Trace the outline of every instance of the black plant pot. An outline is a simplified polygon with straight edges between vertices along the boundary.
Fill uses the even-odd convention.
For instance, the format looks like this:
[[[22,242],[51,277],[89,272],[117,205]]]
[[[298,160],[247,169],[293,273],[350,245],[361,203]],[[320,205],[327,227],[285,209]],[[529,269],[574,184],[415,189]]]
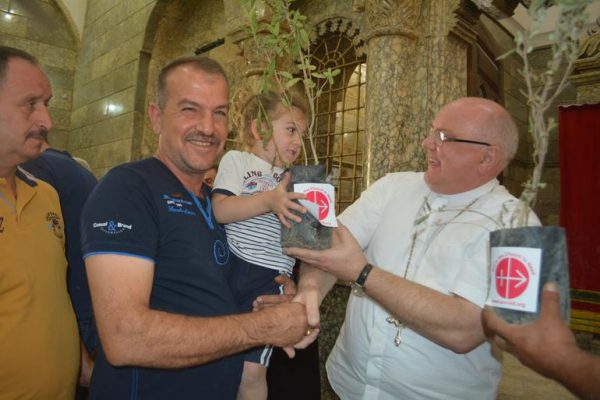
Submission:
[[[524,227],[518,228],[497,230],[490,233],[490,247],[513,247],[541,249],[541,268],[539,276],[540,281],[537,296],[537,309],[532,312],[514,310],[493,306],[494,311],[507,322],[517,324],[523,324],[536,320],[539,316],[543,286],[548,282],[555,282],[559,288],[560,300],[560,307],[563,319],[568,322],[570,309],[569,275],[565,232],[563,228],[557,227]],[[492,273],[491,279],[498,279]],[[519,281],[511,281],[515,283],[518,285]],[[490,290],[494,290],[492,284]]]
[[[302,218],[302,221],[298,223],[291,221],[291,228],[281,227],[281,243],[283,248],[290,247],[298,247],[312,249],[326,249],[331,247],[332,228],[321,225],[317,218],[308,213],[302,214],[295,212],[294,213]],[[291,178],[287,190],[291,192],[294,184],[303,183],[326,183],[326,171],[324,165],[310,165],[308,166],[294,166],[290,168]]]

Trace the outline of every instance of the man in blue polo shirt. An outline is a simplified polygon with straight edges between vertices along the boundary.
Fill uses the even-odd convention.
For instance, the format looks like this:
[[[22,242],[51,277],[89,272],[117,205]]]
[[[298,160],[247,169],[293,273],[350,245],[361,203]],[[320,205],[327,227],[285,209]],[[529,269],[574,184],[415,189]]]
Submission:
[[[42,135],[43,142],[41,148],[42,152],[40,156],[21,164],[22,168],[51,185],[57,191],[64,220],[65,230],[65,251],[68,265],[67,270],[67,287],[76,317],[82,342],[81,351],[81,370],[80,385],[84,387],[78,387],[76,399],[84,399],[93,366],[93,357],[99,341],[94,322],[92,307],[81,249],[80,221],[81,213],[85,201],[97,182],[94,175],[67,152],[51,148],[48,142],[47,135]]]
[[[198,398],[213,399],[235,399],[244,361],[236,353],[260,345],[268,344],[282,346],[296,343],[308,331],[304,305],[293,303],[280,304],[254,313],[238,314],[232,293],[226,278],[234,255],[229,252],[223,228],[214,221],[208,187],[202,183],[205,171],[211,168],[223,150],[227,135],[228,86],[225,74],[219,64],[207,58],[191,57],[173,61],[162,70],[158,80],[157,103],[149,105],[149,113],[154,131],[159,135],[158,151],[154,157],[120,166],[109,172],[92,193],[84,209],[82,224],[84,255],[101,343],[101,347],[92,378],[91,398],[126,399],[180,399]]]

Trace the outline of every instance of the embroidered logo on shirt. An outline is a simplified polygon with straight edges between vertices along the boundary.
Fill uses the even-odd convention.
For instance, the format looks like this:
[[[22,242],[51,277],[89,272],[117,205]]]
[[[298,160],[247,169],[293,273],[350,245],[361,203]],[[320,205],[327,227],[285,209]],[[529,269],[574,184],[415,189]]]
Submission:
[[[126,224],[121,222],[109,221],[104,222],[99,222],[93,223],[92,227],[100,229],[103,232],[108,234],[112,234],[112,235],[121,233],[126,230],[132,230],[132,224]]]
[[[249,179],[245,180],[243,184],[242,195],[248,195],[253,194],[257,192],[262,192],[269,191],[273,189],[278,185],[276,179],[270,176],[260,176],[258,177],[250,177]]]
[[[60,222],[60,217],[54,212],[47,212],[46,215],[46,220],[48,223],[48,229],[52,231],[57,238],[62,239],[64,238],[63,228]]]
[[[215,262],[219,265],[224,265],[228,262],[229,258],[229,249],[228,245],[220,240],[216,240],[213,245],[213,254]]]
[[[162,198],[165,202],[168,211],[174,213],[179,213],[187,215],[195,215],[197,214],[193,211],[188,208],[193,206],[191,201],[178,197],[182,195],[176,193],[172,195],[164,194],[163,193]]]

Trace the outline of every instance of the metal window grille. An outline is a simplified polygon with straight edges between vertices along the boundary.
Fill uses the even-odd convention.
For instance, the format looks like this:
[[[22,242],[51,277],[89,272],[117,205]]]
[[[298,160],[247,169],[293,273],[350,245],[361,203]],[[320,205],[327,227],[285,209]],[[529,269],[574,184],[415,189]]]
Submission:
[[[363,152],[365,140],[366,63],[364,56],[357,56],[353,41],[346,33],[337,31],[327,33],[318,40],[312,52],[314,64],[319,72],[329,67],[341,69],[333,85],[327,86],[317,100],[315,107],[316,112],[315,135],[319,162],[326,165],[327,173],[332,175],[332,182],[336,188],[336,213],[340,213],[358,198],[363,188]]]

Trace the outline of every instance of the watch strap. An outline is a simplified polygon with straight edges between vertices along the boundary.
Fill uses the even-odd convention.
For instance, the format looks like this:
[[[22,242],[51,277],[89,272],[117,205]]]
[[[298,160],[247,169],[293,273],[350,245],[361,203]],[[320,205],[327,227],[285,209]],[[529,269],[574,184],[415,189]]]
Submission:
[[[373,267],[374,266],[369,263],[367,263],[362,270],[358,277],[354,283],[360,287],[364,287],[365,282],[369,274],[373,268]]]

